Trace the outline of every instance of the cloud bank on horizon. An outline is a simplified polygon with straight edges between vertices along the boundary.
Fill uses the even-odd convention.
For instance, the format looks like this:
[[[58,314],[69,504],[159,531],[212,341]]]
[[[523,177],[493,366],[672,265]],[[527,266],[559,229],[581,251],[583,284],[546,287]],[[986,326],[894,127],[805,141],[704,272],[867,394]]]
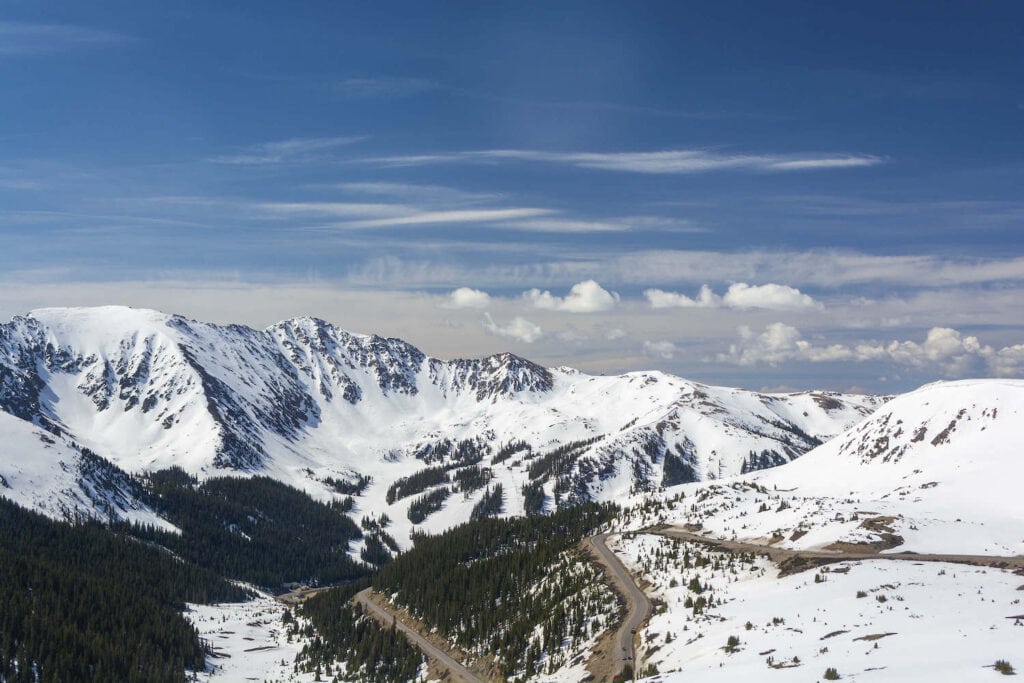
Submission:
[[[324,0],[300,15],[274,3],[257,2],[246,13],[198,8],[187,18],[167,7],[84,8],[66,0],[0,10],[0,83],[8,96],[0,150],[0,315],[6,317],[40,306],[122,303],[259,326],[304,313],[327,318],[351,330],[403,336],[437,356],[468,356],[511,350],[544,363],[607,373],[654,367],[706,381],[755,387],[903,389],[941,377],[1024,374],[1024,139],[1020,137],[1024,51],[1012,30],[1024,17],[1018,5],[899,7],[870,2],[854,8],[756,3],[694,11],[675,2],[649,2],[642,14],[620,4],[572,2],[549,7],[469,6],[444,10],[398,1],[352,11]]]

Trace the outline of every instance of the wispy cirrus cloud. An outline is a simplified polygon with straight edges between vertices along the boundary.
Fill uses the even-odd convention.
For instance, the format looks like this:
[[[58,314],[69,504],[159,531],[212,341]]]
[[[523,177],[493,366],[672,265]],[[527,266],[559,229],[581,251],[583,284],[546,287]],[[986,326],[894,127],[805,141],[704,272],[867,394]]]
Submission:
[[[322,227],[338,229],[357,229],[454,224],[471,224],[523,232],[574,233],[623,232],[642,230],[665,232],[700,232],[706,230],[685,219],[646,215],[595,219],[573,215],[559,209],[533,206],[512,206],[500,201],[507,198],[499,193],[471,192],[445,186],[376,182],[350,182],[328,186],[362,198],[369,197],[376,201],[306,202],[268,202],[259,204],[258,209],[272,214],[327,219],[342,219]]]
[[[254,205],[255,209],[280,216],[330,218],[390,218],[407,216],[414,212],[413,208],[397,204],[362,202],[262,202]]]
[[[730,154],[698,149],[666,150],[642,152],[554,152],[535,150],[497,149],[420,155],[410,155],[370,158],[363,161],[389,166],[414,166],[451,163],[498,163],[508,161],[549,163],[587,169],[648,174],[691,174],[723,171],[778,172],[825,170],[874,166],[883,163],[883,157],[860,154]]]
[[[522,220],[505,223],[507,227],[536,232],[589,233],[643,231],[699,233],[708,231],[708,229],[685,219],[656,216],[640,216],[610,217],[597,220],[590,220],[553,216],[548,216],[534,219]]]
[[[0,21],[0,56],[40,56],[69,50],[110,46],[131,42],[132,38],[115,32],[94,28],[63,24],[48,24],[8,21]]]
[[[384,182],[344,182],[332,186],[347,192],[352,193],[396,198],[406,201],[427,205],[447,204],[470,205],[498,201],[506,198],[506,194],[494,192],[473,192],[442,185]]]
[[[208,161],[219,164],[240,165],[254,165],[296,163],[306,163],[325,160],[333,150],[365,140],[368,136],[338,136],[334,137],[296,138],[260,143],[248,146],[236,153],[211,157]]]
[[[339,227],[360,228],[393,227],[446,224],[493,223],[510,220],[550,215],[556,212],[550,209],[527,207],[521,208],[471,209],[436,211],[415,211],[407,215],[347,222]]]
[[[801,287],[810,286],[837,290],[847,286],[883,284],[892,286],[941,288],[1004,282],[1024,282],[1024,257],[970,259],[924,254],[886,256],[852,251],[815,250],[775,252],[763,251],[732,252],[693,250],[643,250],[614,254],[580,249],[573,259],[534,259],[511,267],[494,264],[465,263],[458,265],[433,261],[388,257],[353,267],[349,275],[362,283],[362,277],[386,278],[386,282],[420,286],[457,286],[466,282],[512,287],[528,283],[545,286],[567,285],[587,279],[599,279],[621,286],[635,285],[646,287],[681,283],[755,281],[788,281]]]

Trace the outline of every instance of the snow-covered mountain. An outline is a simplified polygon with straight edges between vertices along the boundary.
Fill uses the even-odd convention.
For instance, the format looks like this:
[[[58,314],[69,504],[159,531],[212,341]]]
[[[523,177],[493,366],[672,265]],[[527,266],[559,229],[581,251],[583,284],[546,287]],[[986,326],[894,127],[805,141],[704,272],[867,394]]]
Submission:
[[[636,508],[624,526],[638,530],[658,521],[701,536],[738,542],[750,554],[733,554],[698,543],[642,533],[621,535],[611,546],[643,582],[648,595],[665,605],[638,632],[638,666],[655,682],[762,680],[795,681],[830,679],[866,681],[984,680],[995,674],[995,662],[1016,660],[1022,650],[1020,557],[1024,557],[1024,500],[1019,491],[1024,471],[1024,380],[992,379],[934,383],[893,399],[846,432],[783,467],[713,482],[700,482],[635,497]],[[789,575],[753,545],[816,551],[833,562]],[[704,610],[687,607],[704,599]]]
[[[1024,475],[1024,380],[994,379],[934,383],[895,398],[862,422],[785,467],[726,483],[704,495],[695,516],[688,510],[675,512],[674,517],[692,524],[698,519],[709,533],[761,541],[772,540],[781,547],[824,549],[835,543],[862,544],[898,551],[999,555],[1024,555],[1024,536],[1021,532],[1024,504],[1018,488]]]
[[[486,468],[491,482],[503,484],[506,513],[522,512],[524,483],[543,487],[546,506],[586,499],[612,499],[632,491],[720,477],[788,462],[862,419],[884,401],[878,398],[827,393],[767,394],[707,386],[655,371],[593,377],[570,368],[545,368],[510,353],[469,360],[433,359],[402,340],[348,333],[316,318],[296,318],[259,330],[236,325],[220,326],[148,310],[102,307],[38,310],[0,326],[0,431],[6,445],[0,453],[0,492],[55,514],[77,507],[87,509],[91,499],[78,475],[84,451],[133,474],[177,465],[201,477],[227,473],[264,473],[323,498],[337,497],[337,482],[373,478],[357,502],[358,511],[403,519],[408,500],[386,503],[384,493],[394,481],[433,465],[452,469],[473,464]],[[483,491],[452,497],[428,526],[445,526],[465,519]],[[114,494],[114,508],[130,510],[130,494]]]

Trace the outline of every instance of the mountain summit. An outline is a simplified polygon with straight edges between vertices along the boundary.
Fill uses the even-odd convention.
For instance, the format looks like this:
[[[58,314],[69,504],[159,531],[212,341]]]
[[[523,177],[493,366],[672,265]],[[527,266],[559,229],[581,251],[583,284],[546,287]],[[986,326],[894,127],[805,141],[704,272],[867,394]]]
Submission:
[[[884,401],[880,398],[819,392],[768,394],[703,385],[659,372],[638,372],[615,376],[594,376],[566,368],[548,369],[508,352],[479,359],[444,360],[430,357],[404,340],[346,332],[320,319],[305,317],[280,322],[262,330],[236,325],[216,325],[149,310],[101,307],[36,310],[0,326],[0,429],[9,445],[0,461],[3,493],[58,516],[76,508],[95,511],[96,488],[80,481],[82,452],[127,473],[141,473],[176,466],[202,478],[219,474],[265,474],[327,499],[338,496],[339,482],[370,480],[359,488],[361,511],[394,513],[409,501],[383,502],[385,491],[395,482],[429,467],[443,468],[453,476],[469,466],[479,468],[483,481],[503,484],[505,512],[524,512],[527,487],[532,487],[531,506],[549,510],[563,503],[612,498],[633,491],[720,477],[786,463],[859,421]],[[450,500],[436,523],[442,526],[465,519],[482,494],[469,487],[460,501]]]

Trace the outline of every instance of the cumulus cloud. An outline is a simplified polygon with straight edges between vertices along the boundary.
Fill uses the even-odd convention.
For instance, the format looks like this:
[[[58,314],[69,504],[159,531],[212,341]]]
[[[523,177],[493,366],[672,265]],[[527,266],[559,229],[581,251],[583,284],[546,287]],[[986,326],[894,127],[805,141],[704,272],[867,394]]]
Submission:
[[[760,308],[776,310],[822,308],[821,304],[808,295],[801,292],[797,289],[789,286],[770,283],[759,286],[753,286],[742,282],[731,284],[722,300],[725,306],[737,308]]]
[[[659,309],[676,307],[687,308],[697,307],[702,308],[757,308],[775,310],[821,309],[822,305],[810,296],[793,287],[771,283],[763,285],[752,285],[741,282],[731,285],[723,296],[716,295],[707,284],[703,285],[696,297],[692,298],[680,293],[654,289],[645,290],[644,295],[652,308]]]
[[[466,287],[461,287],[454,290],[448,295],[447,299],[442,305],[447,308],[459,309],[464,308],[485,308],[490,305],[491,299],[490,295],[486,292]]]
[[[574,313],[587,313],[608,311],[618,303],[620,297],[617,293],[606,290],[593,280],[587,280],[573,285],[565,298],[552,295],[550,291],[544,291],[534,288],[524,293],[523,297],[537,308]]]
[[[934,327],[929,330],[923,342],[908,340],[894,340],[887,343],[861,342],[850,344],[816,344],[805,339],[797,328],[778,322],[770,324],[758,335],[745,326],[739,328],[740,340],[730,346],[728,353],[718,355],[717,360],[746,366],[758,364],[776,365],[788,361],[825,362],[846,361],[850,362],[887,361],[906,367],[939,369],[946,376],[957,377],[988,372],[997,376],[1018,375],[1024,368],[1024,344],[996,349],[983,343],[975,336],[965,336],[957,330],[945,327]]]
[[[707,308],[717,307],[721,305],[721,297],[715,294],[708,285],[703,285],[696,298],[692,298],[680,293],[661,290],[656,288],[648,289],[643,292],[651,307],[656,309],[671,308],[675,307],[686,308],[698,307]]]
[[[492,334],[511,338],[526,343],[533,343],[543,336],[542,329],[537,325],[523,318],[518,316],[514,318],[506,325],[502,326],[497,324],[489,314],[485,314],[485,319],[483,325],[484,329]]]
[[[665,359],[672,359],[676,351],[678,350],[675,344],[669,341],[645,341],[643,346],[645,353]]]

